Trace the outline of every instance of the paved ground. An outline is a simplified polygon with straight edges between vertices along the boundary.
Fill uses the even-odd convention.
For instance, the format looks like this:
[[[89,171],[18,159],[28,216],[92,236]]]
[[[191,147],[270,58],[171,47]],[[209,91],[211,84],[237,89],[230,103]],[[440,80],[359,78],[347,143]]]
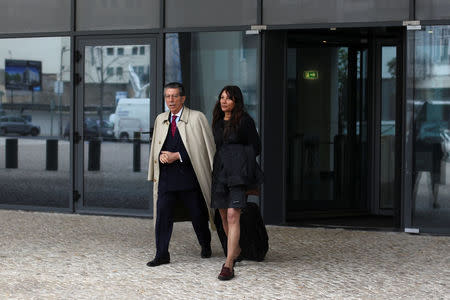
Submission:
[[[172,264],[149,269],[145,264],[154,255],[153,220],[145,219],[30,212],[0,210],[0,299],[332,299],[450,299],[450,237],[408,235],[403,233],[369,232],[345,230],[300,228],[268,226],[270,246],[266,261],[260,262],[243,261],[236,266],[236,278],[229,282],[221,282],[216,278],[224,260],[217,236],[213,234],[213,258],[201,259],[190,223],[176,223],[171,245]]]

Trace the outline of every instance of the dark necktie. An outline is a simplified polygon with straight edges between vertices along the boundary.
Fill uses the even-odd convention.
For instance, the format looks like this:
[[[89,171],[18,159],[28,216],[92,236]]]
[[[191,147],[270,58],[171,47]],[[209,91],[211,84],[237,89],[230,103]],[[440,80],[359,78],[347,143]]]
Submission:
[[[176,120],[177,116],[175,115],[173,115],[172,118],[171,126],[171,130],[172,136],[174,136],[176,131]]]

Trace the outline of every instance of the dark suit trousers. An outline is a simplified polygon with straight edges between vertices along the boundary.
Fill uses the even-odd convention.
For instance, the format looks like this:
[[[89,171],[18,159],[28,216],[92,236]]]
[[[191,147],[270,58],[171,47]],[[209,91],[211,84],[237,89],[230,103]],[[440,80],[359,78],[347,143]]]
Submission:
[[[157,214],[156,225],[155,229],[156,245],[157,250],[156,257],[164,257],[168,255],[169,244],[173,228],[174,216],[174,209],[176,201],[183,201],[184,205],[189,211],[193,226],[198,240],[201,246],[210,245],[211,239],[211,235],[208,224],[209,217],[203,197],[199,189],[184,191],[166,191],[160,188],[158,192]]]

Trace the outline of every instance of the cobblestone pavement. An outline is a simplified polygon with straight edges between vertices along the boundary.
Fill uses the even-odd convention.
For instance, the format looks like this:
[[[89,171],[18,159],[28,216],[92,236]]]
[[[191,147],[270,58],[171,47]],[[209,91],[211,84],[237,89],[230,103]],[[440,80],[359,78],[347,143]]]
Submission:
[[[170,251],[172,260],[171,264],[152,268],[147,267],[146,262],[154,256],[153,220],[147,219],[0,210],[0,299],[336,299],[450,299],[450,237],[439,236],[413,235],[402,233],[370,232],[337,229],[303,228],[268,226],[270,249],[264,262],[244,261],[236,265],[236,278],[228,282],[220,282],[217,277],[224,259],[217,235],[213,234],[213,258],[201,259],[192,226],[187,222],[175,224]]]

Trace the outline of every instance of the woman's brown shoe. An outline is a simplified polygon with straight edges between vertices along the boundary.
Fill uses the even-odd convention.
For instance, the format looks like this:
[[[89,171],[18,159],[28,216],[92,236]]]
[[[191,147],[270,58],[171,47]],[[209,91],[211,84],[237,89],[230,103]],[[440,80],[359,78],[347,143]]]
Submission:
[[[234,276],[234,270],[231,269],[227,267],[225,267],[225,264],[223,264],[222,269],[218,277],[219,280],[229,280],[233,278]]]

